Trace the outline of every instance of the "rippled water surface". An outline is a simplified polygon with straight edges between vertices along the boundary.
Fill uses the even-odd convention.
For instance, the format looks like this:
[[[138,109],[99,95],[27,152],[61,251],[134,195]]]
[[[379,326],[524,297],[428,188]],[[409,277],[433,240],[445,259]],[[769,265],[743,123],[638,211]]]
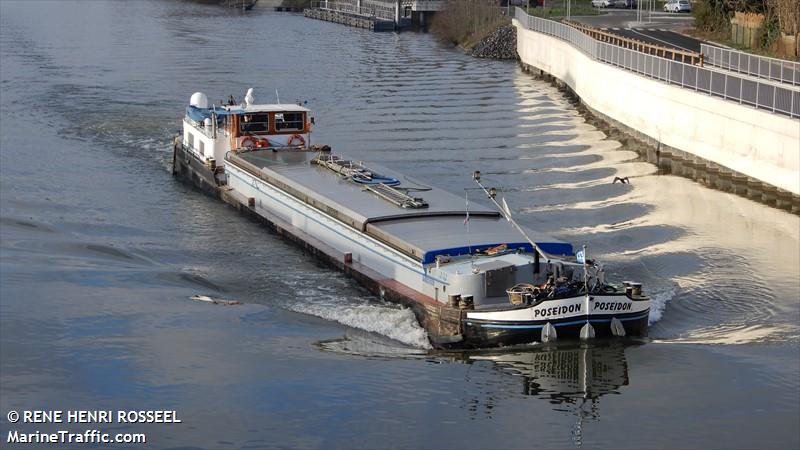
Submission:
[[[588,124],[556,89],[521,72],[515,63],[472,59],[422,33],[374,33],[261,9],[247,13],[183,1],[89,2],[4,1],[0,2],[0,113],[0,238],[0,428],[4,443],[9,430],[46,431],[54,426],[8,423],[7,411],[31,409],[166,409],[179,411],[182,425],[108,425],[103,431],[146,432],[150,447],[259,448],[483,448],[586,447],[797,448],[800,444],[800,218],[678,177],[660,175],[630,147]],[[616,276],[642,280],[655,301],[650,339],[633,342],[602,342],[456,354],[433,352],[410,312],[380,302],[361,287],[213,199],[174,181],[170,174],[170,145],[191,92],[204,91],[214,100],[241,94],[250,86],[263,101],[307,101],[317,117],[314,139],[354,158],[378,162],[459,194],[471,184],[469,173],[479,168],[490,184],[503,187],[509,204],[523,224],[588,248]],[[195,293],[242,301],[242,306],[225,306],[189,301]],[[610,184],[615,176],[629,176],[631,185]]]

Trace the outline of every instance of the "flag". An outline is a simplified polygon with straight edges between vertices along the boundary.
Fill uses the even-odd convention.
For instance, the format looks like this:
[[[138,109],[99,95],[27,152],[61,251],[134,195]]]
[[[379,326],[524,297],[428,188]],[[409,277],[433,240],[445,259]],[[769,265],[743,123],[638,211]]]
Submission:
[[[508,221],[510,222],[511,218],[511,214],[510,209],[506,202],[504,196],[502,199],[502,207],[507,220]]]
[[[469,208],[468,193],[465,193],[465,211],[466,213],[464,221],[464,225],[467,225],[469,221]]]
[[[576,253],[576,258],[578,263],[585,264],[585,251],[583,250],[581,250]]]

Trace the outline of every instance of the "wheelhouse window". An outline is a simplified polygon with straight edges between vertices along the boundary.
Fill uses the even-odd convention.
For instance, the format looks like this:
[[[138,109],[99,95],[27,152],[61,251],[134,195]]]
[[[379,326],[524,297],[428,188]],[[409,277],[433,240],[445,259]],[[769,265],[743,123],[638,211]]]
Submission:
[[[253,114],[244,114],[240,122],[240,131],[243,133],[265,133],[269,132],[269,113],[255,113]]]
[[[302,131],[304,128],[304,112],[284,112],[284,113],[275,113],[275,127],[276,131]]]

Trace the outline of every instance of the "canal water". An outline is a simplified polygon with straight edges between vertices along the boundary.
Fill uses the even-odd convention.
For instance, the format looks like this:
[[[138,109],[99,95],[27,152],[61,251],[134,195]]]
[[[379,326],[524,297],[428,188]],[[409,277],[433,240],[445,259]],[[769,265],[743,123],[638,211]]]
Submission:
[[[146,433],[151,448],[666,448],[797,448],[800,444],[800,217],[675,176],[661,175],[630,147],[588,124],[556,89],[523,73],[514,62],[476,60],[421,33],[375,33],[259,9],[248,13],[185,1],[88,2],[0,1],[0,129],[0,430],[5,444],[9,432],[83,431],[87,424],[10,424],[9,410],[176,410],[182,424],[88,424],[109,433]],[[213,100],[242,95],[251,86],[260,102],[304,102],[316,112],[314,139],[354,158],[378,162],[463,196],[473,170],[481,170],[487,183],[502,188],[513,213],[524,225],[588,248],[589,255],[606,263],[610,276],[641,280],[654,299],[650,339],[530,347],[503,352],[443,353],[432,351],[410,312],[381,302],[358,285],[220,203],[172,179],[170,146],[191,93],[202,90]],[[212,305],[189,300],[196,293],[240,301],[240,306]],[[611,183],[615,176],[629,177],[631,184]]]

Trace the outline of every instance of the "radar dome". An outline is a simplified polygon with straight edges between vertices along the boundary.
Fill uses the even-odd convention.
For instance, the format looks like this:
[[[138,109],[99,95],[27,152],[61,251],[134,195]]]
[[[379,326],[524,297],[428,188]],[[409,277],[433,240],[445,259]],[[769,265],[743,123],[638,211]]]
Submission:
[[[191,95],[190,101],[190,105],[195,107],[204,109],[208,108],[208,98],[203,92],[197,92]]]

